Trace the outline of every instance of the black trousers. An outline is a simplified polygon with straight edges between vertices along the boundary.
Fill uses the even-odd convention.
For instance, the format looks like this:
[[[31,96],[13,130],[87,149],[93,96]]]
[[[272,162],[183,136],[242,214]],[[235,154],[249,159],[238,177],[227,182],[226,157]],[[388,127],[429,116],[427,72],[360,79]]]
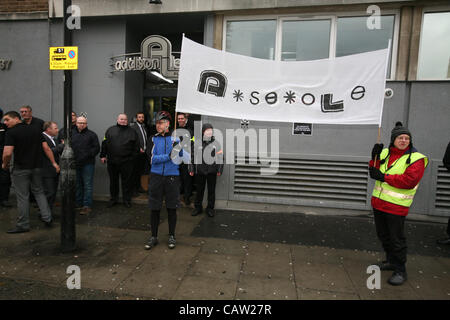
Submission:
[[[214,209],[215,203],[215,190],[216,184],[217,174],[207,174],[209,175],[196,174],[195,177],[197,192],[195,202],[195,208],[202,208],[202,205],[206,184],[208,189],[208,203],[207,208]]]
[[[4,170],[0,168],[0,201],[7,201],[9,197],[11,182],[11,180],[9,171],[5,170]]]
[[[180,193],[182,193],[184,199],[186,203],[192,195],[193,189],[193,178],[195,177],[190,176],[188,168],[188,165],[184,163],[180,165],[180,176],[181,184]]]
[[[151,228],[153,238],[158,236],[158,230],[160,222],[160,210],[152,210],[151,213]],[[175,236],[175,231],[177,219],[176,209],[167,209],[168,213],[168,215],[169,235]]]
[[[149,162],[146,154],[141,153],[136,157],[134,161],[133,174],[133,191],[138,191],[141,187],[142,189],[141,182],[141,176],[145,174],[149,174]]]
[[[450,218],[449,218],[447,226],[447,234],[450,238]]]
[[[53,206],[56,198],[58,186],[59,179],[59,175],[55,177],[42,177],[42,183],[45,195],[47,199],[50,209],[53,210]]]
[[[382,244],[384,250],[386,254],[386,259],[395,266],[396,271],[406,272],[405,266],[407,258],[407,251],[406,238],[404,234],[404,226],[405,216],[401,216],[383,212],[375,209],[373,209],[374,213],[374,218],[377,235]]]
[[[110,193],[112,201],[118,201],[119,195],[119,179],[121,180],[122,192],[123,197],[123,201],[127,202],[131,201],[132,192],[133,186],[133,165],[135,161],[131,160],[118,164],[107,163],[107,167],[110,180]]]

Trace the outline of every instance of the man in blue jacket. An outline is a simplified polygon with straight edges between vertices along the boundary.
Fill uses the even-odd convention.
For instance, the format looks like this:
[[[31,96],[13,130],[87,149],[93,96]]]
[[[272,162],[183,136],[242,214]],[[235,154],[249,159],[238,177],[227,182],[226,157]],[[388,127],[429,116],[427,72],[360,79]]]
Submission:
[[[147,148],[147,153],[150,158],[151,166],[149,189],[149,206],[151,210],[151,231],[152,235],[145,246],[145,250],[149,250],[158,244],[158,230],[160,219],[160,211],[162,207],[162,202],[164,197],[168,214],[169,233],[168,246],[171,250],[176,246],[175,234],[175,230],[177,218],[176,210],[180,205],[179,201],[180,191],[179,167],[181,157],[186,162],[190,161],[189,154],[181,149],[179,139],[172,137],[171,131],[169,130],[171,118],[170,113],[166,111],[159,111],[156,116],[156,125],[157,133],[149,140],[149,144]]]

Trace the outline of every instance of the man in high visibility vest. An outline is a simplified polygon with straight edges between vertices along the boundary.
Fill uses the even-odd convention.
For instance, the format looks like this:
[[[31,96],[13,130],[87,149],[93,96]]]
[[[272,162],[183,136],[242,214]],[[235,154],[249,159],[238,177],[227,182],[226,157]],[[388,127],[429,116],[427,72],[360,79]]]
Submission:
[[[380,269],[394,271],[387,283],[394,285],[401,285],[407,280],[406,263],[407,248],[404,230],[404,222],[425,169],[428,163],[428,158],[424,155],[419,153],[412,145],[412,137],[410,131],[403,126],[401,122],[397,122],[395,127],[392,131],[389,148],[383,148],[383,144],[375,144],[372,150],[372,159],[369,165],[370,177],[376,180],[371,201],[374,213],[374,218],[377,235],[386,254],[386,260],[379,264]]]

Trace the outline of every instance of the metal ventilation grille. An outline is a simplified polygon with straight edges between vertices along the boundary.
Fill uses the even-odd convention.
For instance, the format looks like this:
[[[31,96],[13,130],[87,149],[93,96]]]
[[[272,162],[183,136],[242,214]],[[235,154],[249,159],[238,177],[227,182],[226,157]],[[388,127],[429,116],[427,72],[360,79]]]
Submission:
[[[444,166],[438,166],[437,184],[436,193],[435,208],[437,209],[450,210],[450,174]]]
[[[256,164],[249,164],[247,159],[245,164],[237,160],[235,165],[234,194],[237,196],[267,197],[291,199],[296,201],[301,200],[313,200],[352,203],[350,204],[366,205],[367,198],[368,168],[367,162],[330,161],[295,159],[280,159],[278,172],[274,175],[260,175],[260,169],[264,166],[259,162]]]

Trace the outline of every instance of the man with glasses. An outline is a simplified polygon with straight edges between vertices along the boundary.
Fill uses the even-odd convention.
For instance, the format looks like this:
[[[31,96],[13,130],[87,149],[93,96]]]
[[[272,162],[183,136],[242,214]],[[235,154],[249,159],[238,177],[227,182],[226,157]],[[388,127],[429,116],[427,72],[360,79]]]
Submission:
[[[182,160],[186,162],[190,161],[189,154],[181,149],[180,140],[172,136],[172,132],[169,130],[171,118],[170,112],[164,111],[159,111],[156,116],[156,126],[157,132],[149,141],[148,152],[151,163],[151,168],[149,188],[149,206],[151,210],[151,236],[145,246],[145,250],[149,250],[158,244],[158,229],[160,221],[160,213],[164,199],[168,214],[169,235],[168,244],[169,249],[174,249],[176,244],[175,233],[177,218],[176,209],[180,206],[179,199],[180,194],[179,165]]]
[[[389,148],[383,148],[383,144],[375,144],[372,150],[372,159],[369,165],[370,177],[375,180],[371,203],[373,208],[377,235],[386,254],[386,260],[379,264],[380,269],[394,271],[387,283],[394,285],[402,285],[407,279],[406,267],[407,253],[407,248],[404,230],[404,223],[418,186],[428,163],[428,158],[413,148],[411,132],[403,126],[401,122],[397,122],[395,127],[392,131]]]
[[[88,123],[85,117],[82,116],[77,118],[76,123],[76,129],[72,129],[72,145],[76,167],[76,208],[81,210],[80,215],[88,215],[92,210],[92,204],[93,186],[95,167],[95,158],[100,150],[99,142],[96,133],[88,129],[87,125]]]

